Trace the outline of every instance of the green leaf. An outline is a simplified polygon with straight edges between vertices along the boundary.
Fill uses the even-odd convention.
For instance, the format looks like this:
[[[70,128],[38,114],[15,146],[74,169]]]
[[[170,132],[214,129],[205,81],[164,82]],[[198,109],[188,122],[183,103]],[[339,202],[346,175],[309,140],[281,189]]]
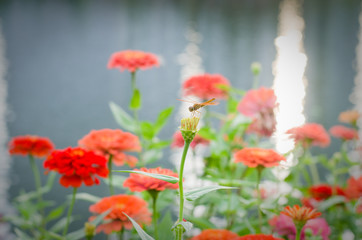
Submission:
[[[154,125],[154,130],[156,136],[159,131],[160,131],[165,124],[172,113],[174,108],[175,107],[169,107],[161,111]]]
[[[202,127],[198,132],[197,134],[201,136],[203,138],[210,140],[216,140],[217,136],[216,134],[211,128],[207,127]]]
[[[233,98],[230,97],[227,102],[227,112],[230,113],[236,113],[237,111],[237,109],[238,101],[237,101]]]
[[[129,107],[129,108],[135,110],[139,109],[141,106],[141,95],[139,90],[138,89],[134,89],[132,99],[131,97],[131,101]]]
[[[119,125],[126,130],[133,132],[136,132],[137,128],[137,126],[136,121],[119,106],[116,104],[112,102],[110,102],[109,105],[114,118]]]
[[[61,216],[64,211],[65,207],[65,205],[62,205],[58,207],[51,211],[46,218],[47,221],[50,221],[55,219]]]
[[[138,234],[142,240],[154,240],[154,238],[153,238],[146,233],[138,224],[136,221],[135,221],[125,213],[123,212],[124,215],[127,216],[127,217],[132,223]]]
[[[113,172],[119,172],[130,173],[134,173],[143,175],[147,176],[161,180],[171,183],[175,184],[176,183],[180,180],[179,179],[175,177],[170,176],[161,174],[150,173],[141,171],[127,170],[113,170]]]
[[[169,146],[172,142],[172,140],[165,140],[161,141],[156,141],[152,142],[149,146],[149,148],[154,149],[152,148],[157,149],[161,149]]]
[[[218,190],[221,189],[237,189],[234,187],[216,186],[205,186],[203,187],[195,188],[191,190],[186,192],[185,195],[185,199],[189,200],[187,201],[192,201],[197,199],[206,194],[212,191]]]
[[[30,237],[24,232],[17,228],[14,229],[15,234],[20,238],[17,239],[27,240],[31,240],[32,238]]]
[[[143,159],[145,164],[149,164],[158,160],[161,159],[162,155],[162,151],[159,149],[150,149],[152,150],[147,150],[143,155]]]
[[[216,226],[211,222],[208,219],[204,218],[199,218],[191,216],[188,216],[188,220],[192,221],[193,224],[197,227],[203,229],[215,229],[218,227]]]
[[[100,199],[101,201],[101,198],[90,194],[88,193],[77,193],[76,195],[76,199],[83,200],[85,200],[89,202],[95,203],[99,201]]]
[[[62,218],[55,223],[50,229],[50,231],[55,232],[59,232],[64,229],[65,225],[66,225],[66,221],[67,221],[66,217],[64,217]],[[71,215],[70,222],[70,223],[72,222],[74,218]]]
[[[173,234],[171,230],[173,224],[172,223],[172,219],[170,211],[167,211],[166,213],[159,224],[158,225],[159,240],[168,240],[173,239]]]
[[[148,122],[141,122],[141,129],[142,135],[143,135],[145,139],[152,140],[155,135],[154,126],[153,127],[152,123]]]
[[[317,207],[318,210],[323,212],[324,211],[333,206],[338,204],[346,202],[345,201],[345,197],[341,196],[334,196],[326,200],[321,202]]]

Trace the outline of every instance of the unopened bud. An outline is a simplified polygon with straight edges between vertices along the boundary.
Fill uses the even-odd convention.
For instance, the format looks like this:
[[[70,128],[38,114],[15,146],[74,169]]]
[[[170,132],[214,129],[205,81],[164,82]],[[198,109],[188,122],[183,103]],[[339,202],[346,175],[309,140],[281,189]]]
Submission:
[[[260,73],[262,68],[260,63],[258,62],[253,62],[251,65],[251,70],[254,76],[258,76]]]

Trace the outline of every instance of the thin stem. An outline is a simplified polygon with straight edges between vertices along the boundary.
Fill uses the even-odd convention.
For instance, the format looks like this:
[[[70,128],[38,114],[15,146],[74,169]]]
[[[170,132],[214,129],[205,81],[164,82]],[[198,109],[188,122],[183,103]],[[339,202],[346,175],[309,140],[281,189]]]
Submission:
[[[296,235],[295,240],[300,240],[301,231],[304,225],[305,224],[297,223],[295,222],[296,231]]]
[[[179,180],[179,190],[180,200],[179,215],[178,222],[182,222],[183,220],[183,211],[184,203],[183,184],[183,171],[186,157],[189,146],[191,142],[192,141],[185,141],[184,149],[183,152],[180,165]],[[176,230],[176,240],[182,240],[183,228],[179,227],[177,227]]]
[[[109,157],[108,162],[109,175],[108,176],[109,182],[110,194],[113,195],[114,195],[113,179],[112,176],[112,168],[113,164],[112,163],[113,156],[112,153]]]
[[[260,188],[259,187],[261,179],[261,175],[263,168],[264,167],[258,166],[257,169],[257,183],[256,187],[257,189],[258,205],[258,222],[259,226],[258,233],[262,232],[261,231],[262,225],[262,214],[260,206],[262,201]]]
[[[29,157],[30,163],[34,176],[35,183],[36,189],[37,194],[39,203],[42,201],[41,186],[41,181],[39,171],[35,162],[33,155],[29,154]]]
[[[68,210],[67,219],[65,227],[63,231],[63,235],[64,237],[67,233],[70,220],[70,219],[74,205],[76,197],[77,188],[74,187],[73,190],[72,198],[71,203]]]
[[[124,228],[123,228],[119,231],[118,236],[119,234],[119,240],[123,240],[124,230]]]
[[[258,75],[254,75],[253,82],[253,89],[257,89],[259,84],[259,79]]]
[[[152,219],[154,227],[154,236],[155,240],[158,240],[158,235],[157,222],[158,218],[157,213],[157,200],[159,192],[160,191],[150,190],[148,191],[152,198],[153,202],[152,201],[153,213],[153,219]]]
[[[312,158],[311,160],[311,164],[310,162],[309,167],[311,172],[313,183],[314,184],[319,184],[320,182],[318,170],[316,165],[314,161],[313,160]]]

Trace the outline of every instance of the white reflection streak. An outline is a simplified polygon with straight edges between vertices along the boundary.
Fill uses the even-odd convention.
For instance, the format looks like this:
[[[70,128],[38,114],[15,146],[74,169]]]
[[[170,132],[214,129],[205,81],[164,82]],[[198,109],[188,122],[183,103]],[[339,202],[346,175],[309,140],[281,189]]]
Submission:
[[[300,16],[298,9],[300,9],[299,3],[295,0],[284,0],[281,4],[280,8],[279,23],[279,36],[275,39],[275,43],[277,50],[277,56],[275,62],[273,63],[274,85],[273,87],[279,103],[279,108],[276,114],[277,123],[275,136],[277,152],[285,153],[293,149],[295,143],[284,133],[289,129],[301,125],[306,121],[303,113],[306,82],[304,78],[304,73],[307,61],[307,57],[303,52],[303,42],[302,42],[304,26],[304,21]]]

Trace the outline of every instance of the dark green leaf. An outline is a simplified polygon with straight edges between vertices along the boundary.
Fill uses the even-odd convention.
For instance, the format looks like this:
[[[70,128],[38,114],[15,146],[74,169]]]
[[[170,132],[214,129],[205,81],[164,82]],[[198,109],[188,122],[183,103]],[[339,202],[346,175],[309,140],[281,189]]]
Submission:
[[[136,132],[137,128],[136,122],[135,122],[133,118],[126,113],[121,107],[116,104],[112,102],[110,102],[109,105],[114,118],[115,118],[116,122],[124,129],[132,132]]]
[[[142,240],[154,240],[154,238],[153,238],[146,233],[137,223],[137,222],[130,217],[125,213],[123,213],[132,223],[138,234]]]
[[[131,97],[131,101],[129,107],[129,108],[135,110],[140,108],[141,106],[141,95],[139,90],[138,89],[134,89],[132,99]]]
[[[165,124],[172,113],[174,108],[175,107],[169,107],[161,111],[154,125],[154,130],[156,136],[159,131],[160,131]]]
[[[197,134],[206,139],[211,140],[215,140],[217,137],[216,133],[210,128],[208,127],[202,127],[198,132]]]
[[[141,122],[141,129],[142,135],[143,135],[145,139],[152,140],[155,134],[154,130],[154,126],[149,122]]]
[[[166,175],[151,173],[141,171],[127,170],[113,170],[113,172],[119,172],[130,173],[134,173],[143,175],[147,176],[161,180],[174,184],[178,182],[179,180],[178,178]]]
[[[215,186],[203,186],[205,187],[201,187],[190,190],[185,193],[185,199],[191,201],[195,200],[204,195],[212,191],[218,190],[221,189],[235,189],[235,187],[216,186]]]

